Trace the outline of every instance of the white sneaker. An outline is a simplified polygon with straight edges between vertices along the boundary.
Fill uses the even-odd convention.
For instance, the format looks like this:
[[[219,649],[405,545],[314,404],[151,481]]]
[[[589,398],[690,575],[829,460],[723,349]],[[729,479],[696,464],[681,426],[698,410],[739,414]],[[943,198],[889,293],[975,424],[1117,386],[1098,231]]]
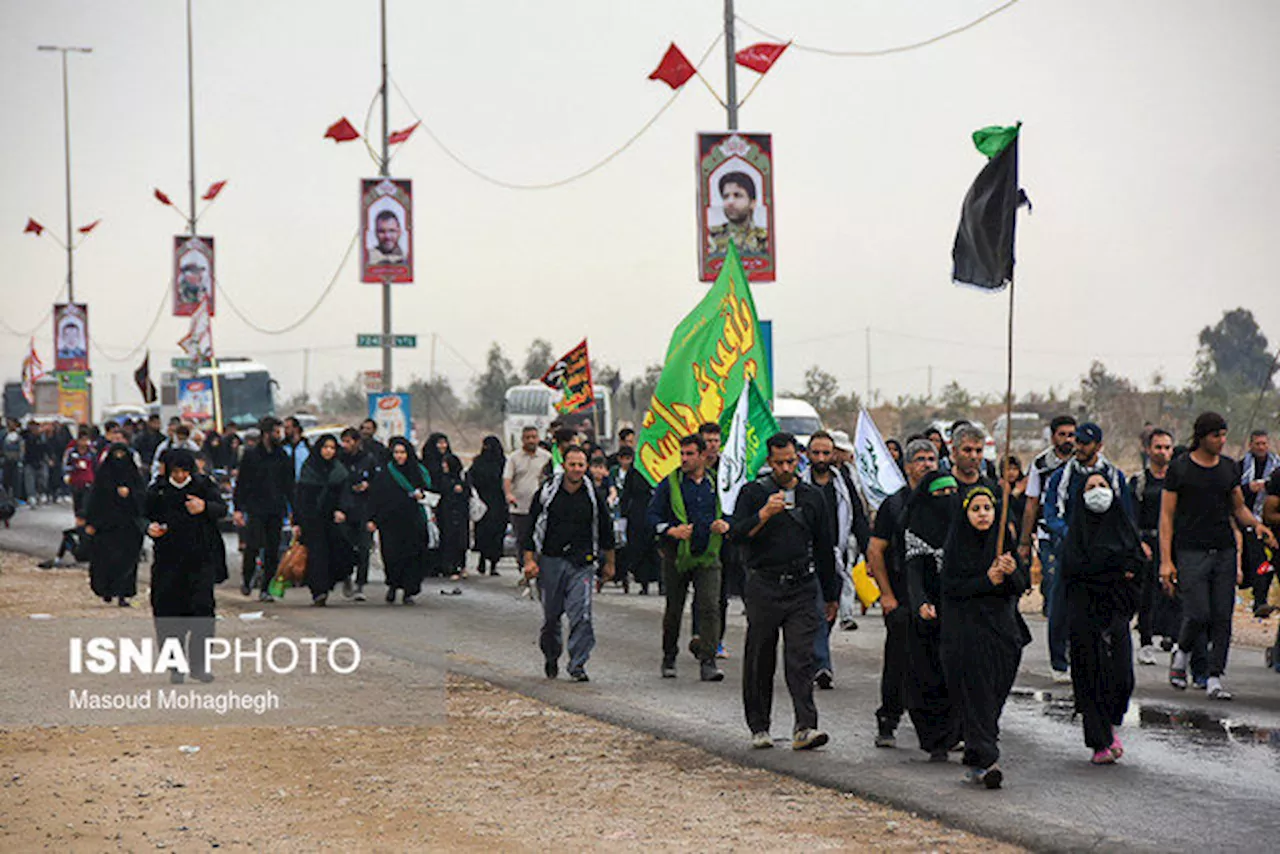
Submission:
[[[1052,674],[1052,681],[1056,684],[1067,684],[1071,683],[1071,679],[1069,670],[1054,670]]]
[[[1158,663],[1156,653],[1156,648],[1152,645],[1148,644],[1141,647],[1137,656],[1138,663],[1141,665],[1155,665]]]
[[[773,739],[769,732],[765,731],[752,733],[751,744],[753,749],[764,749],[771,748],[775,745]]]

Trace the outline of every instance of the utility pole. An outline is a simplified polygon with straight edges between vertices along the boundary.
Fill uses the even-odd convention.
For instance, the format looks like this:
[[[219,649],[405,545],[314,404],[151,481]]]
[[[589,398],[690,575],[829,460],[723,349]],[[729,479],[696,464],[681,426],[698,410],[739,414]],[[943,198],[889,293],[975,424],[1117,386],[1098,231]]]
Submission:
[[[381,97],[382,139],[380,176],[389,178],[389,147],[388,140],[389,132],[387,39],[386,16],[386,0],[380,0],[381,76]],[[389,280],[384,279],[382,286],[382,391],[387,394],[393,390],[392,375],[392,330],[391,285]]]
[[[726,105],[728,130],[733,131],[738,130],[738,110],[734,24],[735,20],[734,5],[734,0],[724,0],[724,37],[726,64]]]
[[[193,238],[196,234],[195,146],[194,117],[193,48],[192,0],[187,0],[186,5],[187,50],[188,54],[188,107],[189,161],[189,206],[188,223],[189,233]]]
[[[303,380],[302,385],[304,398],[309,399],[309,374],[310,348],[304,348],[303,353],[304,357],[303,366]]]
[[[68,303],[75,303],[73,271],[73,256],[74,248],[72,218],[72,192],[69,115],[69,90],[67,57],[68,51],[87,54],[92,52],[92,47],[60,46],[43,45],[38,47],[38,51],[58,51],[61,55],[61,61],[64,119],[65,190],[67,278]]]
[[[933,366],[929,364],[928,368],[927,401],[931,401],[933,392]]]

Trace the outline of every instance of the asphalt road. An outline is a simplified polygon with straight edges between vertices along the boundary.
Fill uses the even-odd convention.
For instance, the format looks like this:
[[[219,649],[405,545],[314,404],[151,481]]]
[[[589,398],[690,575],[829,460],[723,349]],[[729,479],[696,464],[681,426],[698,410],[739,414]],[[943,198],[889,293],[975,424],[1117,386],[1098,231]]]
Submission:
[[[896,751],[873,747],[883,627],[869,614],[856,632],[837,632],[833,639],[837,687],[818,696],[822,727],[832,734],[832,744],[817,753],[793,753],[781,739],[790,732],[790,704],[780,675],[775,694],[775,751],[750,751],[742,715],[738,659],[744,625],[737,603],[731,604],[725,683],[699,683],[693,658],[682,654],[678,680],[659,678],[661,599],[606,591],[595,603],[597,646],[589,665],[590,684],[545,680],[536,639],[541,614],[538,604],[519,596],[509,561],[502,577],[467,578],[461,585],[429,581],[416,609],[381,603],[381,585],[372,585],[369,603],[336,602],[324,611],[312,608],[304,590],[269,608],[291,624],[325,633],[350,635],[369,647],[424,666],[444,655],[451,668],[576,712],[702,747],[720,755],[905,808],[963,828],[1043,850],[1270,850],[1280,828],[1280,674],[1263,670],[1259,650],[1236,650],[1228,681],[1238,699],[1233,703],[1210,703],[1198,692],[1176,693],[1163,682],[1163,667],[1138,668],[1139,686],[1124,737],[1127,754],[1118,766],[1094,768],[1062,694],[1046,677],[1042,623],[1032,624],[1035,639],[1001,723],[1005,789],[994,793],[963,786],[959,764],[930,765],[916,748],[910,723],[904,720]],[[58,530],[69,520],[65,510],[21,511],[11,530],[0,529],[0,548],[45,555],[56,547]],[[224,584],[219,606],[254,611],[261,607]],[[457,586],[461,596],[438,595]]]

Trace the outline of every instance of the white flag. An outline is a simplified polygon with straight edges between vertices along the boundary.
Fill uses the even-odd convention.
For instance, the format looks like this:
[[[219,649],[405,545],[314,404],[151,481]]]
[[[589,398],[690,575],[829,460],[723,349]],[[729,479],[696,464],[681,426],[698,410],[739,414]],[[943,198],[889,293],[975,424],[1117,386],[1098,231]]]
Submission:
[[[856,467],[861,479],[865,496],[873,509],[878,510],[883,501],[906,485],[906,481],[884,442],[870,415],[865,408],[860,411],[856,427],[855,448]]]
[[[750,382],[744,384],[736,404],[726,439],[722,445],[717,474],[717,484],[722,512],[727,515],[731,515],[736,505],[736,499],[742,487],[751,477],[747,471],[747,434]]]
[[[29,351],[22,364],[22,392],[28,404],[35,404],[35,383],[46,375],[41,361],[36,352],[33,337],[29,344]]]
[[[192,361],[193,366],[212,364],[213,352],[213,345],[211,323],[207,298],[202,298],[196,310],[191,316],[191,325],[187,334],[178,342],[180,347]]]

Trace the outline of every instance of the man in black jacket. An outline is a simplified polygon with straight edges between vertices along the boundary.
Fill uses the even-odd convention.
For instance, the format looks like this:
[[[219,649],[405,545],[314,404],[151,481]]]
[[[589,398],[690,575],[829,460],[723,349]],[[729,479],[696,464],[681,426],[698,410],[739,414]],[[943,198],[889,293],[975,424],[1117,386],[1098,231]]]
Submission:
[[[265,602],[273,601],[268,588],[277,571],[281,533],[287,511],[288,497],[292,494],[294,478],[293,463],[281,447],[282,433],[280,421],[268,415],[260,421],[261,438],[256,446],[246,449],[242,458],[233,496],[235,510],[233,519],[236,526],[242,528],[245,540],[241,593],[249,597],[256,583],[259,589],[259,600]],[[262,553],[262,573],[255,577],[258,554]]]
[[[795,473],[798,455],[794,436],[781,432],[767,440],[770,474],[744,485],[737,499],[729,537],[746,545],[747,578],[744,593],[747,621],[743,669],[743,696],[747,723],[751,731],[753,748],[773,747],[770,729],[773,685],[779,632],[783,637],[785,676],[794,707],[793,750],[808,750],[827,744],[829,735],[817,729],[818,718],[813,696],[816,665],[814,642],[824,618],[834,620],[842,585],[835,571],[835,543],[822,491],[799,480]],[[813,604],[821,596],[826,614],[820,614]]]

